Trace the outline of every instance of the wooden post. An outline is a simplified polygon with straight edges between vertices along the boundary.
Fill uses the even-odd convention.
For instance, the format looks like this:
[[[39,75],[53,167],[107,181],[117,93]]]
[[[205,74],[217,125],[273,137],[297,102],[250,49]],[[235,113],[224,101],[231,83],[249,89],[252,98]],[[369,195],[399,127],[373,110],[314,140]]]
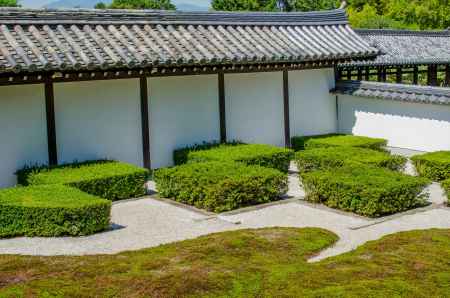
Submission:
[[[430,65],[428,66],[427,79],[427,84],[430,86],[437,86],[437,66],[435,65]]]
[[[357,73],[357,80],[361,81],[363,77],[362,69],[360,68],[358,68]]]
[[[396,70],[396,83],[400,83],[398,84],[402,83],[403,78],[402,75],[402,68],[400,67],[399,66]]]
[[[382,82],[383,81],[382,68],[383,67],[377,67],[377,80],[378,82]]]
[[[283,73],[283,91],[284,113],[284,125],[285,145],[288,149],[289,148],[291,147],[290,126],[290,118],[289,97],[289,74],[288,70],[284,70]]]
[[[368,81],[370,80],[370,67],[365,67],[365,80]]]
[[[58,164],[57,148],[56,135],[55,115],[54,98],[54,91],[53,84],[49,78],[47,78],[45,84],[45,92],[46,114],[47,131],[48,153],[48,160],[50,166],[54,166]]]
[[[450,64],[448,65],[446,65],[445,72],[445,86],[450,87]]]
[[[347,72],[347,80],[352,80],[352,69],[348,69]]]
[[[220,136],[220,140],[223,144],[227,142],[226,121],[226,116],[225,95],[225,87],[224,74],[223,72],[219,72],[218,76],[218,80],[219,102],[219,106]]]
[[[148,90],[147,77],[144,76],[140,78],[140,98],[141,120],[142,137],[143,155],[143,163],[144,167],[150,170],[151,168],[150,144],[149,110],[148,99]]]
[[[382,78],[381,76],[382,82],[386,82],[387,78],[387,68],[383,67],[382,70]]]
[[[413,83],[414,85],[418,85],[418,74],[419,70],[418,66],[414,66],[413,71]]]

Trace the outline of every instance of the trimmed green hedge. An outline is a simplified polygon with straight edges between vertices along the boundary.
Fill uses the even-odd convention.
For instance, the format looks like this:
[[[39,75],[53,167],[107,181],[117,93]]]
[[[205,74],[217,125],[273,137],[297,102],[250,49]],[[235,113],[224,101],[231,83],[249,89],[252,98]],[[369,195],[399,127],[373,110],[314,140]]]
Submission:
[[[188,153],[188,163],[192,163],[210,161],[235,162],[243,163],[246,165],[256,165],[276,169],[283,172],[287,172],[289,168],[290,162],[293,157],[293,150],[282,148],[274,146],[258,144],[253,144],[251,145],[222,145],[208,150],[192,151]]]
[[[421,176],[426,177],[435,181],[441,181],[450,178],[450,151],[440,151],[436,152],[429,153],[413,156],[411,159],[416,167],[417,171]]]
[[[241,163],[227,162],[204,162],[202,163],[192,163],[171,168],[157,170],[154,174],[154,178],[160,195],[167,198],[172,198],[177,201],[210,211],[219,212],[227,211],[243,207],[272,201],[276,200],[287,191],[287,186],[288,180],[287,175],[277,170],[258,166],[247,166]]]
[[[442,182],[442,186],[444,189],[447,195],[448,199],[447,205],[448,204],[450,207],[450,179],[448,179]]]
[[[192,152],[197,151],[207,150],[219,147],[220,146],[232,146],[243,145],[244,143],[238,141],[234,141],[225,143],[221,143],[217,141],[212,141],[214,142],[204,142],[201,144],[196,144],[182,148],[174,150],[173,155],[174,163],[175,165],[179,165],[186,164],[188,161],[189,154]]]
[[[307,195],[306,199],[313,202],[322,203],[330,207],[352,212],[363,216],[376,217],[395,213],[426,205],[426,194],[422,194],[423,189],[431,182],[425,178],[413,177],[381,168],[349,164],[344,167],[311,172],[302,174],[302,181]]]
[[[333,147],[337,146],[358,147],[376,150],[381,151],[385,151],[384,147],[387,145],[387,140],[375,138],[371,138],[362,136],[345,135],[333,134],[326,134],[328,135],[305,136],[301,136],[293,137],[291,141],[293,149],[296,151],[314,148]]]
[[[371,165],[374,166],[382,167],[396,171],[403,169],[407,161],[408,160],[404,157],[396,155],[391,155],[387,153],[374,150],[352,147],[332,147],[328,148],[319,148],[308,150],[300,151],[296,153],[295,158],[297,166],[300,172],[307,172],[315,170],[337,167],[341,167],[348,161]]]
[[[109,228],[110,218],[111,202],[85,193],[77,189],[61,185],[44,185],[42,186],[20,187],[0,190],[0,237],[29,236],[51,237],[68,235],[72,236],[89,235]]]
[[[146,194],[144,186],[149,176],[149,171],[145,169],[129,164],[113,161],[93,161],[89,162],[69,164],[56,167],[39,167],[25,168],[17,173],[19,184],[26,186],[29,185],[43,185],[60,184],[74,187],[92,195],[98,196],[112,201],[131,198],[140,197]]]

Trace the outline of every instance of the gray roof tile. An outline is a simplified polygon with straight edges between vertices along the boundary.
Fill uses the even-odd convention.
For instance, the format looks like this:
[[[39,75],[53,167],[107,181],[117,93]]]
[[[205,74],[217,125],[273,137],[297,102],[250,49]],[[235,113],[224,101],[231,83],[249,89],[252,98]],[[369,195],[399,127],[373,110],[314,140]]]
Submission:
[[[330,91],[334,93],[350,95],[373,98],[399,101],[436,104],[450,105],[450,88],[434,87],[412,85],[385,83],[361,81],[341,81],[336,83],[336,88]]]
[[[0,73],[11,72],[19,72],[104,69],[121,68],[140,68],[160,65],[173,66],[196,65],[208,65],[285,62],[296,63],[311,61],[334,61],[342,59],[361,59],[374,58],[378,51],[370,46],[350,28],[344,10],[302,13],[226,13],[214,12],[206,13],[159,11],[108,10],[30,10],[9,8],[0,10]]]

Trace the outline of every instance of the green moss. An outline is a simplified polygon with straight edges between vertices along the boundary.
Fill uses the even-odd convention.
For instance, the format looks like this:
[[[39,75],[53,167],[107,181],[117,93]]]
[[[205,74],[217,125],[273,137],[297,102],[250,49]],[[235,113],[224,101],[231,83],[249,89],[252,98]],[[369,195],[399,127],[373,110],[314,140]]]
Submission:
[[[63,257],[0,256],[0,297],[197,297],[416,297],[447,297],[450,290],[450,230],[436,230],[414,231],[390,235],[379,240],[368,243],[349,253],[316,263],[307,263],[307,259],[335,243],[338,236],[320,229],[273,228],[256,230],[243,230],[210,235],[195,239],[144,250],[113,255]]]
[[[50,185],[61,184],[77,188],[90,194],[114,201],[115,200],[126,199],[145,195],[145,190],[144,185],[149,175],[148,170],[126,163],[113,161],[91,161],[84,163],[78,163],[63,165],[56,167],[44,167],[26,168],[17,173],[19,182],[23,185]]]
[[[162,197],[171,198],[177,201],[212,211],[217,212],[227,211],[243,207],[277,200],[279,196],[287,191],[287,175],[274,169],[257,166],[247,166],[241,163],[227,162],[203,162],[201,163],[193,163],[166,169],[161,169],[155,172],[154,176],[158,191]]]
[[[267,145],[257,144],[250,145],[222,145],[209,150],[191,151],[188,155],[188,163],[210,161],[220,161],[224,162],[231,161],[243,163],[247,165],[257,165],[276,169],[287,173],[293,155],[293,151],[288,149]]]
[[[417,170],[420,175],[426,177],[435,181],[441,181],[450,178],[450,151],[439,151],[437,152],[428,153],[414,156],[411,158]]]
[[[367,166],[348,164],[340,168],[315,171],[302,174],[302,180],[307,196],[307,200],[318,203],[322,203],[330,207],[352,212],[365,216],[376,217],[395,213],[426,205],[425,194],[420,195],[424,189],[430,182],[428,179],[409,176],[396,172],[385,169]]]
[[[406,163],[407,159],[401,156],[393,155],[375,150],[352,147],[330,147],[328,148],[319,148],[300,151],[296,153],[295,158],[297,166],[300,172],[307,172],[320,169],[323,169],[343,166],[346,162],[355,162],[363,164],[387,168],[396,171],[403,169]]]
[[[20,187],[0,190],[0,237],[27,236],[56,236],[69,235],[74,236],[91,234],[106,229],[109,225],[111,202],[85,193],[73,188],[60,185],[46,185],[44,186]]]
[[[375,150],[384,151],[384,148],[387,144],[387,140],[376,138],[372,138],[361,136],[345,135],[331,134],[326,135],[306,136],[297,137],[293,137],[291,142],[293,147],[295,151],[314,148],[333,147],[337,146],[354,147],[358,147],[371,149]]]

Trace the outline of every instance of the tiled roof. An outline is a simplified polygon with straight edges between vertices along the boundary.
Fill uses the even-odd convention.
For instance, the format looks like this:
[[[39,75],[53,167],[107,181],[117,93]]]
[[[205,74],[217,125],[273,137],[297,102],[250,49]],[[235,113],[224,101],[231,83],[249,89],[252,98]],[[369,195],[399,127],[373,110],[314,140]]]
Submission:
[[[190,12],[117,10],[30,10],[9,8],[0,10],[0,73],[11,72],[20,72],[103,69],[122,68],[140,68],[158,65],[175,66],[238,64],[283,62],[296,63],[311,61],[338,61],[363,58],[374,58],[378,51],[370,46],[350,28],[344,10],[302,13],[230,13],[212,12],[202,13]]]
[[[354,30],[372,46],[377,48],[381,53],[375,60],[365,61],[360,61],[349,63],[352,65],[375,65],[379,66],[388,65],[402,65],[450,63],[450,30],[438,31],[421,31],[399,30]]]
[[[382,99],[411,102],[437,104],[450,105],[450,88],[434,87],[412,85],[385,83],[361,81],[341,81],[336,83],[336,87],[331,91],[334,93]]]

